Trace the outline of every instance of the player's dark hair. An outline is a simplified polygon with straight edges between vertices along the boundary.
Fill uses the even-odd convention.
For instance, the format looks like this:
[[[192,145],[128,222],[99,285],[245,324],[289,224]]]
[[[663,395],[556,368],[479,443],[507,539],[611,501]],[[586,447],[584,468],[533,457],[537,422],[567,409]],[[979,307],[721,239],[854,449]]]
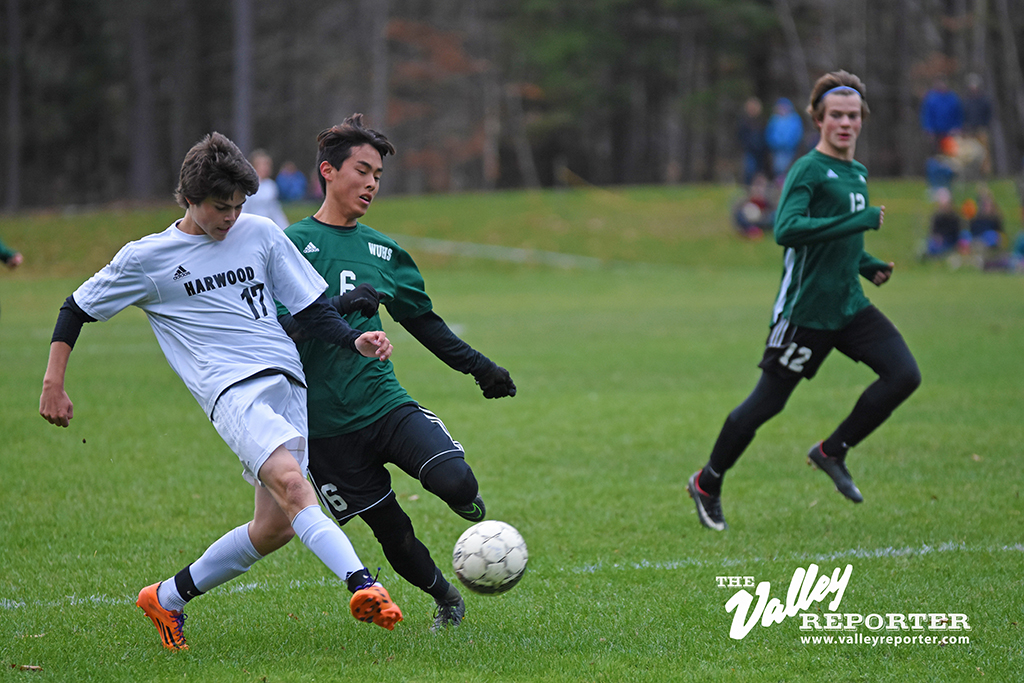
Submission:
[[[844,70],[840,70],[824,74],[816,81],[812,89],[806,110],[814,122],[820,121],[824,117],[825,109],[824,102],[825,96],[833,91],[840,93],[852,91],[857,93],[861,100],[861,114],[862,120],[866,120],[870,112],[867,102],[865,85],[859,77]]]
[[[318,148],[316,167],[321,190],[326,193],[326,181],[318,169],[325,160],[335,169],[340,169],[345,160],[351,155],[352,148],[366,144],[372,145],[380,154],[382,159],[389,154],[396,154],[395,148],[385,135],[374,130],[364,127],[362,122],[363,114],[355,113],[339,124],[324,130],[317,136]]]
[[[236,145],[224,135],[213,131],[192,147],[186,155],[179,172],[179,182],[174,195],[179,206],[187,209],[190,204],[198,204],[211,196],[220,199],[230,199],[239,189],[249,196],[259,189],[259,179],[257,173]]]

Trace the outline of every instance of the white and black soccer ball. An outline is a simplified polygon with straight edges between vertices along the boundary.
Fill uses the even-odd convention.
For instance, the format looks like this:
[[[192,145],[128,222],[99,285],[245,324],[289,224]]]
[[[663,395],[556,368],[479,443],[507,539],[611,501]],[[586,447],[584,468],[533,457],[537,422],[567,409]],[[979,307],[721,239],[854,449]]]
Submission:
[[[457,577],[468,588],[476,593],[493,594],[505,592],[517,584],[526,570],[528,555],[526,544],[519,532],[509,524],[495,520],[486,520],[468,528],[457,540],[453,554],[453,568]]]

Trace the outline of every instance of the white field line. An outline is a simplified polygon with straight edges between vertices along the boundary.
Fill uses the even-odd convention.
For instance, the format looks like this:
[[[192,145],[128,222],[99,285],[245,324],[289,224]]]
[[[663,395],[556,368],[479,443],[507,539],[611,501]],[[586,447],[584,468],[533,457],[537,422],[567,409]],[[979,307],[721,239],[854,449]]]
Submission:
[[[770,563],[792,560],[798,562],[827,562],[842,559],[874,559],[894,557],[911,557],[954,552],[976,553],[980,552],[992,554],[1004,552],[1024,552],[1024,544],[1019,543],[985,548],[971,548],[962,543],[947,542],[936,545],[923,544],[918,547],[891,547],[871,549],[857,548],[826,553],[793,553],[787,556],[738,558],[725,558],[717,560],[690,558],[679,560],[654,562],[643,560],[636,562],[596,563],[573,568],[566,570],[575,573],[594,573],[607,570],[616,571],[631,571],[647,569],[664,570],[674,570],[690,567],[711,568]]]
[[[466,242],[460,242],[430,238],[399,235],[390,235],[405,248],[431,253],[447,255],[451,254],[470,257],[516,263],[540,264],[569,269],[574,268],[596,269],[604,265],[603,261],[597,258],[563,253]]]
[[[692,567],[713,568],[766,563],[776,563],[789,560],[800,562],[827,562],[842,559],[875,559],[895,557],[916,557],[936,554],[955,553],[987,553],[1024,552],[1024,544],[1019,543],[985,548],[971,548],[962,543],[948,542],[943,544],[869,549],[856,548],[828,553],[796,553],[785,556],[765,558],[725,558],[718,560],[709,560],[690,558],[682,560],[655,562],[650,561],[589,564],[573,568],[560,568],[555,571],[578,573],[595,573],[599,571],[675,570]],[[99,595],[87,596],[69,595],[57,600],[25,602],[0,597],[0,610],[9,611],[32,608],[60,608],[72,606],[131,605],[135,603],[135,596],[109,596]],[[277,585],[266,582],[240,582],[225,586],[221,591],[231,593],[243,593],[276,589]],[[323,577],[312,581],[292,580],[288,585],[293,589],[321,586],[341,587],[341,581],[333,577]]]

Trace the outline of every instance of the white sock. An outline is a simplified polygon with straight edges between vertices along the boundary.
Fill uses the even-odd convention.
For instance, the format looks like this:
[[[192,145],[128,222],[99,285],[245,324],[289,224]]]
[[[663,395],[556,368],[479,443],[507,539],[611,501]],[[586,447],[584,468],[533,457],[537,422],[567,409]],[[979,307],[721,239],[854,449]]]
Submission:
[[[255,550],[248,533],[248,522],[230,531],[212,544],[189,568],[189,572],[196,589],[204,593],[246,572],[252,565],[263,557]],[[172,577],[163,582],[158,589],[158,600],[163,608],[173,611],[182,611],[186,602],[177,589],[176,580]]]
[[[364,568],[347,536],[337,525],[326,516],[318,505],[311,505],[298,513],[292,521],[291,526],[302,543],[308,548],[333,572],[345,582],[352,573]]]
[[[157,592],[158,601],[161,607],[170,611],[182,612],[186,602],[181,596],[177,590],[174,577],[170,577],[159,585]]]

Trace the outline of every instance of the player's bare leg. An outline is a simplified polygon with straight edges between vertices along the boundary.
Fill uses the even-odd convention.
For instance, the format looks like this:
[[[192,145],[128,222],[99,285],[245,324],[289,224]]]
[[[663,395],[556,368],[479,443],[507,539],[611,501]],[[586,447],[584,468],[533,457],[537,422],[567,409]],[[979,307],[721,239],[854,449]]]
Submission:
[[[345,581],[354,594],[349,609],[358,620],[372,622],[390,631],[402,618],[401,611],[382,586],[372,580],[343,531],[322,512],[312,487],[303,475],[298,463],[287,449],[281,445],[260,468],[259,476],[285,519],[289,519],[291,527],[300,540],[338,576]],[[281,540],[277,526],[281,518],[269,513],[263,518],[267,523],[267,528],[256,530],[260,535],[254,542],[273,544]]]

